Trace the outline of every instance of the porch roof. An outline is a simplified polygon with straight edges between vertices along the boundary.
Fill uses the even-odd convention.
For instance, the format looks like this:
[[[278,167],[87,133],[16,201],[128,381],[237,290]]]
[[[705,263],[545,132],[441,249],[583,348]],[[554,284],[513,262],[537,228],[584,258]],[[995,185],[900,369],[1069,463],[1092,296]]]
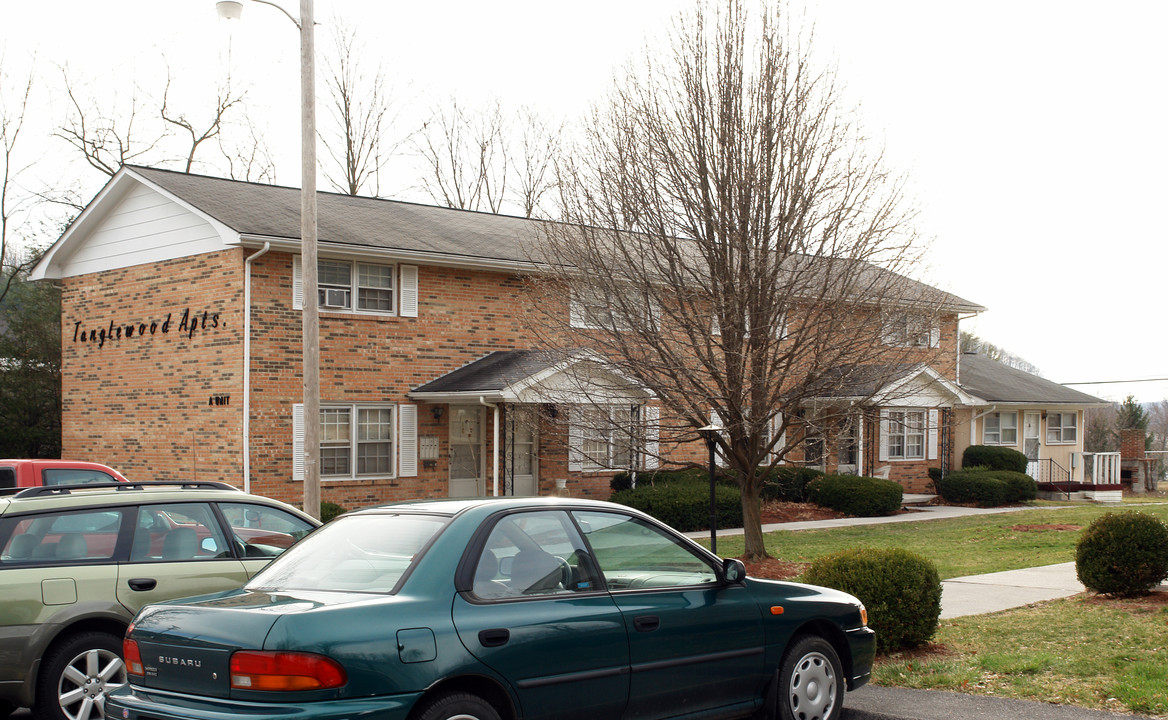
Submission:
[[[947,407],[956,404],[977,404],[977,400],[969,395],[961,388],[925,363],[903,363],[899,364],[851,364],[839,366],[823,374],[821,395],[816,399],[829,401],[850,400],[876,405],[941,406]]]
[[[1064,386],[1030,373],[1013,368],[985,356],[969,353],[960,355],[959,384],[965,391],[989,403],[1004,404],[1041,404],[1045,405],[1066,404],[1082,406],[1105,406],[1107,402],[1096,397]]]
[[[491,352],[483,357],[411,390],[407,395],[413,399],[434,402],[474,402],[479,400],[493,402],[590,402],[601,396],[626,398],[630,397],[647,398],[652,394],[618,373],[592,352],[581,350],[565,355],[542,350],[508,350]]]

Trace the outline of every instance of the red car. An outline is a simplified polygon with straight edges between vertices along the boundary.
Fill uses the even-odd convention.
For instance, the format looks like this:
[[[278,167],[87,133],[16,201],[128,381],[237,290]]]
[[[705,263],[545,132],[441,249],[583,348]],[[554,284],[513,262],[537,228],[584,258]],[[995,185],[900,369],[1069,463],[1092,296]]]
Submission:
[[[53,459],[14,459],[0,461],[0,495],[28,487],[115,482],[128,482],[127,478],[116,470],[102,464],[90,462]]]

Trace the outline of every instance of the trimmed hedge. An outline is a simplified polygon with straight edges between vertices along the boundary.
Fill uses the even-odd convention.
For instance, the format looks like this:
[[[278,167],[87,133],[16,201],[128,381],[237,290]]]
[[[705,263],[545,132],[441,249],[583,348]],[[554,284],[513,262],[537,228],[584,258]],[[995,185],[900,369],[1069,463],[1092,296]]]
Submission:
[[[936,483],[937,491],[946,502],[957,504],[972,504],[981,507],[996,507],[1035,499],[1037,495],[1037,485],[1033,479],[1023,473],[1009,471],[977,469],[966,469],[952,472]]]
[[[807,583],[838,589],[856,596],[867,608],[870,628],[876,631],[877,650],[883,652],[923,645],[933,638],[938,625],[942,587],[938,572],[934,564],[927,559],[903,549],[854,548],[816,559],[802,578]]]
[[[708,488],[709,476],[708,468],[686,468],[688,469],[670,470],[637,471],[637,488],[666,484],[689,483],[694,484],[698,483],[705,484]],[[626,471],[614,475],[610,483],[610,487],[614,492],[632,489],[632,474]],[[733,481],[725,476],[721,470],[716,470],[716,483],[732,483]]]
[[[638,488],[614,492],[608,500],[640,510],[682,532],[696,531],[709,528],[710,506],[708,478],[706,483],[682,482],[665,483],[648,486],[638,483]],[[716,521],[719,528],[739,528],[743,526],[742,506],[740,494],[736,487],[719,484],[715,488]]]
[[[346,508],[336,503],[322,500],[320,508],[320,519],[322,523],[326,523],[348,511]]]
[[[1088,588],[1104,595],[1129,596],[1144,594],[1168,577],[1168,525],[1156,517],[1145,513],[1133,511],[1121,513],[1108,512],[1095,519],[1082,534],[1076,546],[1076,570],[1079,580]]]
[[[808,502],[807,485],[812,481],[825,475],[822,471],[810,468],[798,466],[781,466],[771,471],[763,478],[760,496],[763,501],[769,501]]]
[[[851,475],[825,475],[810,482],[807,487],[807,493],[810,500],[820,506],[830,508],[849,515],[864,517],[891,515],[902,507],[903,489],[899,484],[891,480]]]
[[[1027,468],[1028,461],[1024,453],[1005,447],[978,445],[973,445],[966,448],[963,454],[962,463],[963,468],[984,467],[994,470],[1002,470],[1025,473]]]

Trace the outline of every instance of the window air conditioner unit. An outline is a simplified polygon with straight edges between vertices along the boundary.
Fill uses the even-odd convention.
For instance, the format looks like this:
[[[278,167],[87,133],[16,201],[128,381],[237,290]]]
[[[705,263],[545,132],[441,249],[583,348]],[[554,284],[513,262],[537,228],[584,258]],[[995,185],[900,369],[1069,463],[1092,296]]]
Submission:
[[[341,289],[326,289],[324,307],[343,308],[348,307],[348,301],[349,291]]]

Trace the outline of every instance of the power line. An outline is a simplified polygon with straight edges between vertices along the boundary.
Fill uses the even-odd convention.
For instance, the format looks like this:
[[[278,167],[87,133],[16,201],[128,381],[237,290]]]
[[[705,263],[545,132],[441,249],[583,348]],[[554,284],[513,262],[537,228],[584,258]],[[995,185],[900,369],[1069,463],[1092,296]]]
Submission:
[[[1158,382],[1168,382],[1168,378],[1149,378],[1151,379],[1127,380],[1113,380],[1082,382],[1059,383],[1065,386],[1078,385],[1114,384],[1135,383]]]

